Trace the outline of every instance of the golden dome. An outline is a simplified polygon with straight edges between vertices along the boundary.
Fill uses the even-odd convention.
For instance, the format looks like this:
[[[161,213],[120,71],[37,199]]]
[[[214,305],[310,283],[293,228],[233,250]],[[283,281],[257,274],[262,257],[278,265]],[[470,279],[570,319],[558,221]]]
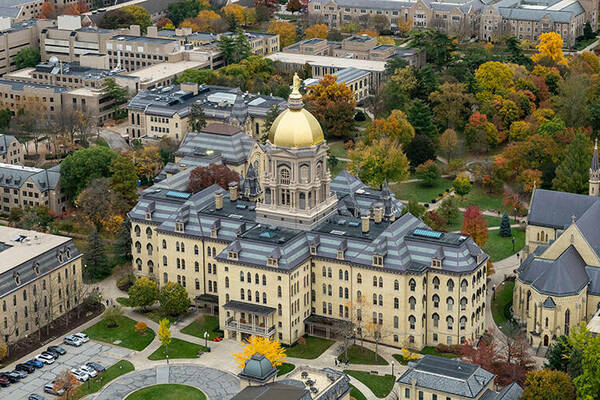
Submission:
[[[271,127],[269,134],[269,141],[276,146],[289,147],[307,147],[312,146],[324,141],[324,135],[321,126],[315,117],[309,112],[302,107],[302,97],[299,91],[299,78],[295,74],[293,89],[288,101],[289,107],[276,118]]]

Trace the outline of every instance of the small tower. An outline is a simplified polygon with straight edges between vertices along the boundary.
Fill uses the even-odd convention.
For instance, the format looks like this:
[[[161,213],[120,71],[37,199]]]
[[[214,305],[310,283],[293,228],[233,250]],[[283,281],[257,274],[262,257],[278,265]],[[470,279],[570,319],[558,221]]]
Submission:
[[[589,175],[590,175],[589,184],[589,196],[599,196],[600,186],[600,170],[598,153],[597,140],[596,138],[594,151]]]

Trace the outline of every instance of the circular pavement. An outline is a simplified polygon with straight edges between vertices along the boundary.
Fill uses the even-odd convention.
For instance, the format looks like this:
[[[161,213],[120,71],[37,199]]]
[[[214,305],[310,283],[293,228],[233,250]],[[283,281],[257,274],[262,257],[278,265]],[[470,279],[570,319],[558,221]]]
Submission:
[[[122,399],[132,392],[144,387],[159,384],[173,383],[187,385],[195,387],[203,391],[209,400],[228,400],[240,391],[240,382],[238,378],[226,372],[210,368],[197,365],[171,365],[158,366],[150,369],[135,371],[116,379],[110,383],[96,396],[96,400],[111,400]]]

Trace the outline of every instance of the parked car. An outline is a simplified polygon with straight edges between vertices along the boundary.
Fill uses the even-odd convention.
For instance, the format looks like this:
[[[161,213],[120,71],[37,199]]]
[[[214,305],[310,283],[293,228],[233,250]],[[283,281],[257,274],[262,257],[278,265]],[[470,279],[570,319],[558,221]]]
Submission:
[[[47,400],[47,398],[43,396],[36,394],[30,394],[28,398],[28,400]]]
[[[95,370],[100,373],[104,371],[105,371],[105,367],[98,363],[94,362],[89,362],[85,364],[87,365],[86,366],[93,368]]]
[[[60,354],[54,351],[52,351],[47,349],[46,351],[43,351],[50,354],[54,357],[53,358],[57,359],[60,355]]]
[[[89,379],[89,375],[85,372],[79,369],[71,369],[71,372],[75,378],[81,382],[84,382],[88,380]]]
[[[34,372],[35,371],[35,367],[22,363],[15,365],[15,369],[20,371],[24,371],[28,373],[29,374]]]
[[[79,369],[89,375],[90,378],[96,377],[98,373],[97,372],[95,369],[86,365],[82,365]]]
[[[55,381],[52,381],[44,386],[44,392],[52,394],[58,396],[62,396],[60,395],[64,394],[64,389],[54,390]]]
[[[33,359],[28,361],[24,364],[28,365],[33,366],[33,367],[38,369],[43,367],[44,365],[44,363],[36,359]]]
[[[82,333],[76,333],[72,335],[82,341],[82,343],[87,343],[89,341],[89,337],[86,334]]]
[[[4,377],[0,377],[0,386],[5,387],[9,386],[11,382],[10,381],[8,378]]]
[[[1,372],[0,375],[0,377],[3,377],[9,380],[10,383],[15,383],[19,381],[20,380],[20,376],[15,375],[10,372]]]
[[[60,355],[62,355],[66,354],[66,350],[63,347],[59,346],[49,346],[47,349],[47,351],[52,352],[54,352]]]
[[[54,359],[58,358],[52,353],[47,351],[42,351],[42,353],[41,354],[52,358]]]
[[[42,354],[40,354],[36,356],[36,359],[45,363],[46,364],[53,364],[54,362],[54,358],[48,355]]]
[[[71,335],[64,337],[64,342],[65,344],[77,347],[81,346],[83,343],[81,340],[76,337],[72,335]]]
[[[19,376],[19,379],[22,379],[27,377],[28,375],[28,373],[24,371],[14,369],[16,370],[11,371],[11,375],[12,374]]]

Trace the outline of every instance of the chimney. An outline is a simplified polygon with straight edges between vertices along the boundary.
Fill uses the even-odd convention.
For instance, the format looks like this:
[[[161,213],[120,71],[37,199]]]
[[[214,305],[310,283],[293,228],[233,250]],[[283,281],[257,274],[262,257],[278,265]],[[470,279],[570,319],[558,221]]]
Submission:
[[[383,218],[383,210],[384,212],[383,204],[381,203],[375,203],[374,208],[374,219],[375,223],[381,223]]]
[[[367,213],[365,213],[361,215],[361,220],[362,232],[363,234],[367,234],[369,232],[370,228],[370,221],[369,214]]]
[[[142,37],[140,25],[130,25],[129,30],[129,35],[133,36]]]
[[[184,91],[188,91],[193,93],[194,96],[198,95],[198,84],[193,82],[182,82],[180,85],[180,89]]]
[[[229,187],[230,201],[236,201],[238,197],[238,183],[236,182],[231,182],[230,184],[229,182]]]
[[[215,193],[215,209],[217,210],[221,210],[223,207],[223,192],[220,190]]]
[[[147,36],[150,37],[159,37],[158,34],[158,28],[155,26],[148,26],[147,29]]]

